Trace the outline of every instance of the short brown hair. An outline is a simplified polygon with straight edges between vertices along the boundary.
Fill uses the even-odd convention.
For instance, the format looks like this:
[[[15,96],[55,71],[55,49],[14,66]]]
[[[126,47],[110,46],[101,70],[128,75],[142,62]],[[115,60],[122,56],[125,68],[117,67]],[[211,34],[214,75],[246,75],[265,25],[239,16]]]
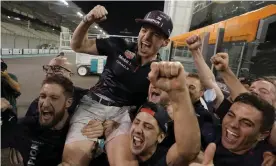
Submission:
[[[42,83],[42,87],[45,84],[57,84],[61,86],[64,90],[64,94],[68,97],[69,97],[69,98],[73,96],[74,87],[72,81],[66,77],[65,77],[61,75],[51,75],[53,76],[46,77],[46,78]]]

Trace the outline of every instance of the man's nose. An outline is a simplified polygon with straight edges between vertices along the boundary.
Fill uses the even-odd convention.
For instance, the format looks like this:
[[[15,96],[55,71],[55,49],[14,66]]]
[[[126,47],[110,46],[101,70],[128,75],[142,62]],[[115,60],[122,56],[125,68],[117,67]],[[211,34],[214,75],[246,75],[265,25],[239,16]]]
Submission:
[[[47,107],[50,106],[50,99],[46,97],[42,102],[41,106],[43,107]]]
[[[152,33],[150,31],[146,31],[148,32],[145,32],[144,38],[146,41],[150,41],[151,37],[152,37]]]
[[[239,127],[239,121],[234,119],[234,121],[233,119],[230,123],[230,126],[234,129],[238,129]]]
[[[259,91],[255,88],[253,89],[251,89],[250,92],[258,96],[260,95]]]
[[[142,126],[141,125],[137,125],[134,131],[136,134],[142,134]]]

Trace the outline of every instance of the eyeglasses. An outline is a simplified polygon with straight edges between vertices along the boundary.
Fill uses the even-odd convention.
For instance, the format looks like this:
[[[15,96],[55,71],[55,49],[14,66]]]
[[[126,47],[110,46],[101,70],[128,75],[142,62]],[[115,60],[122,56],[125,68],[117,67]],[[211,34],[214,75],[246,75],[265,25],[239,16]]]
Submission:
[[[43,71],[47,73],[47,74],[51,73],[58,74],[63,74],[64,72],[68,72],[70,75],[71,77],[73,74],[75,73],[73,73],[69,70],[61,66],[57,65],[49,66],[51,65],[43,65]]]

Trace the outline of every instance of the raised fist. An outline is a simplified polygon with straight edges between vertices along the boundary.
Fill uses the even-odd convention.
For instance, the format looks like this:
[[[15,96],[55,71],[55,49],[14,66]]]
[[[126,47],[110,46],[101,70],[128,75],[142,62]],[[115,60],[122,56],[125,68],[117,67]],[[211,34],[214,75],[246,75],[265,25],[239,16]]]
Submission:
[[[172,100],[176,99],[177,94],[182,92],[185,90],[186,86],[186,76],[185,71],[183,65],[179,62],[153,62],[151,65],[151,70],[149,74],[149,79],[153,86],[167,92]]]
[[[229,57],[227,53],[217,53],[217,54],[212,57],[211,56],[211,61],[214,66],[217,69],[215,70],[221,71],[225,71],[229,69]]]
[[[107,19],[106,15],[108,14],[107,10],[105,9],[106,8],[100,5],[98,5],[95,7],[85,16],[88,22],[99,22],[103,21]]]
[[[200,37],[197,35],[194,35],[190,36],[190,37],[186,39],[186,42],[188,47],[191,52],[193,51],[197,51],[201,49],[202,42],[201,41]]]

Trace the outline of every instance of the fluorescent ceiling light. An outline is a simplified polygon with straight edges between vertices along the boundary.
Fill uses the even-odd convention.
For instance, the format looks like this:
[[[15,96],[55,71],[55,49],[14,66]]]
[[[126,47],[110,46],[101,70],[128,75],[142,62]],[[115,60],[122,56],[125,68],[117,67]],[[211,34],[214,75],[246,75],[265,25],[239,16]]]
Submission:
[[[79,12],[77,12],[77,15],[81,17],[83,17],[83,14]]]
[[[66,0],[59,0],[66,5],[67,6],[68,6],[68,2],[67,4]]]
[[[99,31],[102,32],[102,30]]]
[[[20,18],[16,17],[16,18],[13,19],[17,20],[22,20]]]
[[[7,17],[10,19],[10,16]]]
[[[97,26],[93,26],[97,29],[99,27]]]

